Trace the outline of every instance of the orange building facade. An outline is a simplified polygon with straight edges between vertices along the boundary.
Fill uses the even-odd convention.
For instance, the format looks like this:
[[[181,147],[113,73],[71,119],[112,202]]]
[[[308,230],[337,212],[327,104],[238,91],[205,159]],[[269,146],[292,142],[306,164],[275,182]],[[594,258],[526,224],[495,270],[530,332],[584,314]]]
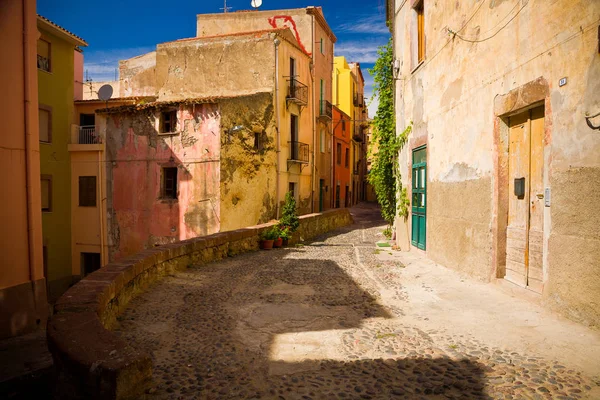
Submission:
[[[333,106],[333,118],[332,122],[333,126],[333,143],[332,147],[333,165],[333,173],[334,179],[331,198],[332,204],[334,208],[350,207],[352,204],[352,186],[351,175],[352,165],[351,161],[352,141],[352,135],[351,118],[336,106]]]
[[[3,0],[0,4],[0,54],[11,62],[0,62],[0,85],[3,89],[3,94],[0,98],[0,116],[3,122],[3,129],[0,138],[0,183],[4,189],[0,199],[0,261],[0,339],[25,333],[45,324],[48,312],[43,264],[42,241],[40,164],[38,114],[38,88],[36,54],[38,30],[36,24],[36,0]]]

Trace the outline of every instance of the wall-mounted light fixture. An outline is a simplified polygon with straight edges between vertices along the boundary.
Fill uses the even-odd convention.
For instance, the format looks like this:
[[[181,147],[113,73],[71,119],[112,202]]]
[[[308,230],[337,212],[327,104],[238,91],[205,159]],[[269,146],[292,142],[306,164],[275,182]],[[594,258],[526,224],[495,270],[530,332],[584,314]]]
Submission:
[[[395,58],[393,61],[393,75],[394,79],[397,79],[399,75],[400,69],[400,60]]]

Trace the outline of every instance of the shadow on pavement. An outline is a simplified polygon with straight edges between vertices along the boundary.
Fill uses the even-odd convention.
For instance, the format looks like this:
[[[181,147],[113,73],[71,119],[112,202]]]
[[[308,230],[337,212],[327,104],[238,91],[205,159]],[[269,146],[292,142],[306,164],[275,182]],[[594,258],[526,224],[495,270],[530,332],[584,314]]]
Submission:
[[[379,399],[447,396],[461,398],[484,398],[483,368],[477,363],[469,360],[457,361],[445,358],[356,359],[340,338],[343,333],[360,327],[367,318],[393,318],[389,311],[354,281],[338,263],[351,262],[353,254],[339,247],[323,251],[325,259],[310,258],[308,252],[301,248],[250,254],[195,268],[167,279],[133,301],[122,317],[119,332],[134,345],[147,349],[153,356],[155,385],[150,398],[248,399],[253,398],[286,399],[375,398]]]

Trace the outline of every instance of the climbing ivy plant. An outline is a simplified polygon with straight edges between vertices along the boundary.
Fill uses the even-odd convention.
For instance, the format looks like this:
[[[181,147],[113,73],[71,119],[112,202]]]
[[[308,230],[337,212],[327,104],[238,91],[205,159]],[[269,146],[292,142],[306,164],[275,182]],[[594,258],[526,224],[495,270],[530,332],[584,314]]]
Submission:
[[[368,70],[374,79],[374,93],[380,101],[372,122],[373,130],[373,137],[372,146],[369,150],[372,154],[373,160],[368,178],[369,183],[373,185],[381,210],[382,216],[391,227],[397,215],[407,217],[409,204],[406,189],[402,188],[398,159],[399,152],[406,142],[413,125],[409,125],[400,135],[396,135],[396,126],[394,104],[393,51],[393,43],[391,37],[387,44],[378,48],[378,57],[373,68]]]

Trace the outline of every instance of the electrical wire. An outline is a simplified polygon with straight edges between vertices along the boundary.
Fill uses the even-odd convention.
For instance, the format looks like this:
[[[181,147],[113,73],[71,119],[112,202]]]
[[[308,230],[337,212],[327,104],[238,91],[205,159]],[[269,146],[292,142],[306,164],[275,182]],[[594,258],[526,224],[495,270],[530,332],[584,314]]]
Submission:
[[[457,33],[462,31],[473,18],[477,13],[480,9],[482,5],[487,1],[485,0],[481,0],[480,4],[479,5],[475,11],[473,13],[467,20],[463,25],[457,32]]]
[[[456,32],[455,32],[448,28],[448,32],[452,34],[454,38],[455,37],[466,42],[473,43],[479,43],[484,42],[493,38],[494,37],[511,23],[527,5],[530,2],[526,2],[517,12],[514,16],[507,21],[504,25],[493,34],[483,39],[469,39],[461,36]]]

